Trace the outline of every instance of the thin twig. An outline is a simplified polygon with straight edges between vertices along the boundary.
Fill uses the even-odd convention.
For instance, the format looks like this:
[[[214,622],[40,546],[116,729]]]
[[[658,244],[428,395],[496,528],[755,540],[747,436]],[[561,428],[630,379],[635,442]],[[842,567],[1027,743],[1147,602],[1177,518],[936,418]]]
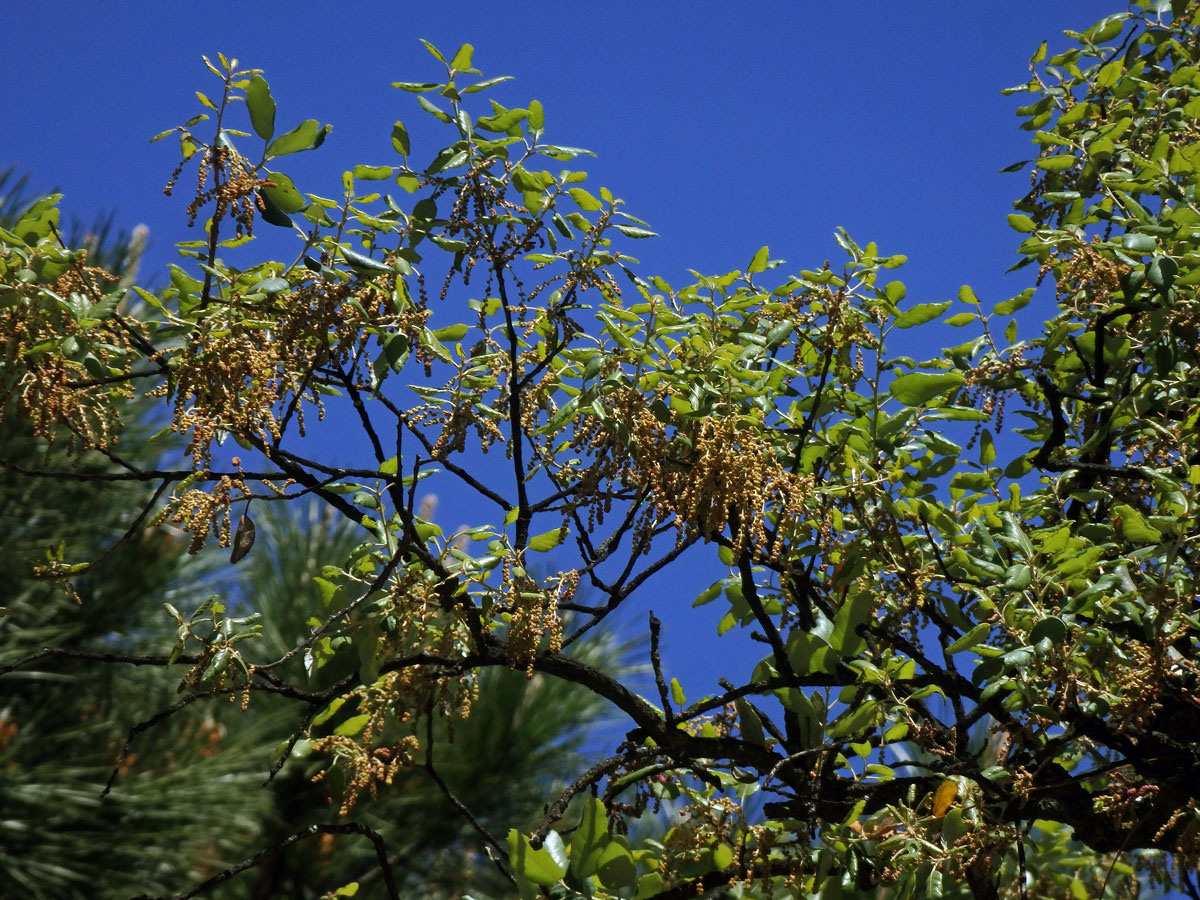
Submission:
[[[483,825],[467,806],[458,799],[437,771],[434,765],[433,709],[431,702],[426,709],[426,760],[423,769],[443,794],[484,840],[494,849],[495,853],[488,854],[502,875],[515,885],[516,880],[506,861],[507,852],[498,841]]]
[[[313,824],[260,851],[253,856],[216,874],[191,890],[166,897],[153,897],[149,895],[140,895],[133,900],[191,900],[243,872],[258,866],[267,858],[302,840],[320,834],[357,834],[365,836],[372,842],[388,893],[392,900],[401,899],[382,836],[377,832],[360,822],[349,822],[336,824]]]

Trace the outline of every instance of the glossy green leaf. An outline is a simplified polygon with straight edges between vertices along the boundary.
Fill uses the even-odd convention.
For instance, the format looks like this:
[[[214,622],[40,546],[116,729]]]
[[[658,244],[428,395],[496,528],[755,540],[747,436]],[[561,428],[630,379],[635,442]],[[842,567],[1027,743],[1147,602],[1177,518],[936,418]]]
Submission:
[[[431,332],[436,339],[444,343],[451,343],[461,340],[468,332],[469,326],[465,324],[456,324],[434,330]]]
[[[985,641],[993,628],[991,623],[984,622],[977,624],[966,633],[946,647],[946,653],[953,654],[968,650]]]
[[[1068,628],[1062,619],[1056,616],[1051,616],[1039,621],[1030,632],[1029,640],[1031,644],[1037,644],[1044,640],[1053,645],[1061,644],[1068,634]]]
[[[897,316],[894,321],[894,325],[899,328],[908,328],[924,324],[941,316],[951,305],[951,300],[939,303],[931,303],[919,304]]]
[[[581,188],[569,188],[568,193],[572,199],[580,208],[586,212],[598,211],[604,208],[602,203],[587,191]]]
[[[748,274],[757,274],[766,270],[769,254],[769,250],[767,246],[762,246],[755,254],[746,270]]]
[[[418,105],[425,111],[444,123],[449,124],[453,123],[453,118],[435,104],[419,93],[417,97]]]
[[[999,315],[1011,315],[1023,308],[1028,304],[1034,295],[1036,288],[1029,288],[1009,300],[999,302],[995,304],[993,311]]]
[[[378,273],[392,273],[391,267],[370,257],[350,249],[342,247],[341,253],[347,263],[360,272],[369,274]]]
[[[636,239],[640,239],[658,236],[657,233],[640,227],[628,225],[618,224],[614,226],[619,232],[627,237]]]
[[[743,698],[739,698],[733,701],[738,714],[738,721],[742,739],[754,744],[763,745],[765,741],[765,735],[761,719],[750,703]]]
[[[424,82],[420,83],[414,82],[392,82],[391,86],[410,93],[421,93],[439,90],[444,86],[439,83]]]
[[[871,591],[859,591],[848,595],[838,610],[834,620],[834,627],[829,639],[830,646],[845,658],[855,657],[866,648],[866,638],[862,631],[863,627],[870,619],[876,603],[876,598]]]
[[[1161,541],[1163,536],[1161,531],[1152,526],[1140,512],[1126,504],[1120,504],[1113,507],[1114,523],[1126,539],[1139,543],[1157,543]]]
[[[540,131],[544,129],[544,111],[541,103],[535,99],[530,102],[528,109],[528,123],[531,130]]]
[[[686,696],[679,682],[676,678],[671,678],[670,684],[672,699],[676,706],[683,708],[686,704]]]
[[[1146,282],[1164,293],[1169,290],[1177,278],[1179,271],[1179,265],[1169,257],[1161,256],[1153,258],[1146,269]]]
[[[266,141],[270,141],[274,134],[276,109],[276,104],[270,93],[269,86],[265,79],[259,74],[254,74],[246,89],[245,99],[252,126],[257,135]]]
[[[376,166],[356,165],[353,169],[353,174],[356,179],[369,180],[382,180],[390,178],[394,171],[393,167],[387,166]]]
[[[570,870],[576,878],[586,878],[595,872],[595,856],[593,852],[608,842],[607,812],[603,803],[599,798],[591,797],[585,802],[578,826],[572,834],[570,848]]]
[[[1067,154],[1048,156],[1037,159],[1036,166],[1041,169],[1052,172],[1061,172],[1069,169],[1076,164],[1076,160],[1074,156]]]
[[[403,122],[398,121],[393,124],[391,135],[391,140],[393,148],[402,156],[407,157],[410,153],[411,146],[409,136]]]
[[[440,62],[446,63],[444,55],[430,42],[424,39],[420,39],[421,43],[432,56]]]
[[[469,44],[462,44],[450,62],[450,67],[458,72],[463,72],[471,68],[473,52],[473,46]]]
[[[635,885],[637,878],[637,870],[632,854],[622,840],[612,839],[600,853],[596,862],[596,874],[606,888],[618,889]]]
[[[307,206],[307,201],[299,192],[290,178],[284,174],[276,172],[264,171],[264,176],[270,184],[261,189],[261,193],[270,201],[272,205],[282,213],[287,214],[297,213]]]
[[[529,538],[528,549],[537,552],[546,552],[560,545],[566,537],[568,531],[565,527],[551,530]]]
[[[888,385],[889,392],[899,401],[910,406],[919,406],[936,397],[944,395],[956,390],[964,384],[965,378],[957,372],[949,372],[937,374],[918,373],[899,375]]]
[[[634,900],[647,900],[663,892],[666,885],[661,874],[657,872],[651,872],[642,876],[638,881],[637,889]]]
[[[1021,214],[1009,214],[1007,218],[1009,226],[1019,233],[1028,233],[1033,232],[1036,228],[1036,223],[1028,216]]]
[[[515,829],[511,829],[508,834],[509,865],[514,873],[537,885],[548,886],[560,880],[566,872],[566,866],[559,863],[548,849],[542,847],[535,850],[527,837]]]
[[[315,120],[306,120],[292,130],[276,138],[268,145],[265,156],[268,159],[316,148],[320,146],[333,127],[329,125],[322,126]]]
[[[342,722],[334,730],[334,734],[338,736],[353,736],[358,734],[365,728],[371,717],[369,714],[360,714],[351,717]]]
[[[1123,249],[1140,254],[1146,254],[1155,252],[1157,248],[1157,243],[1154,238],[1147,234],[1135,233],[1130,233],[1122,236],[1121,241],[1121,245]]]

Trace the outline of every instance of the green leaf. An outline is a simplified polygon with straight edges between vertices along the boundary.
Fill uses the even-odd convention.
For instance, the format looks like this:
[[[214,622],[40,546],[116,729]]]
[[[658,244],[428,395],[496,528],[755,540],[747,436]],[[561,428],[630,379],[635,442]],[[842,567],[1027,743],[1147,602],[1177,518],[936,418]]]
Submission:
[[[412,93],[422,93],[441,89],[443,85],[438,83],[393,82],[390,86]]]
[[[383,180],[391,177],[394,170],[392,166],[377,166],[355,165],[353,169],[353,174],[356,179],[369,180]]]
[[[618,224],[614,226],[616,230],[627,237],[638,239],[653,237],[659,236],[655,232],[635,226]]]
[[[392,269],[383,263],[372,258],[347,248],[340,248],[341,252],[347,263],[357,270],[364,273],[392,273]]]
[[[636,865],[630,851],[621,840],[612,839],[599,855],[596,864],[596,873],[605,887],[612,890],[634,885],[637,877]]]
[[[766,270],[769,254],[769,250],[767,246],[762,246],[754,255],[747,269],[747,274],[756,274]]]
[[[951,307],[951,300],[940,303],[931,303],[919,304],[897,316],[893,323],[899,328],[907,328],[924,324],[937,318]]]
[[[568,530],[565,526],[531,537],[528,544],[528,549],[537,552],[546,552],[560,545],[566,537]]]
[[[513,76],[500,76],[482,80],[462,89],[462,93],[467,94],[481,91],[500,83],[511,80]]]
[[[528,123],[531,130],[536,131],[540,131],[544,129],[544,111],[541,103],[535,99],[530,102],[528,109]]]
[[[945,320],[945,324],[954,327],[961,327],[974,322],[978,318],[977,314],[964,312],[949,317]]]
[[[1146,281],[1164,294],[1170,289],[1178,275],[1179,269],[1178,265],[1172,258],[1160,256],[1152,259],[1146,270]]]
[[[637,891],[633,900],[647,900],[663,892],[665,888],[665,883],[661,874],[657,872],[651,872],[642,876],[638,881]]]
[[[888,385],[889,393],[902,403],[911,406],[919,406],[936,397],[952,392],[961,386],[966,379],[956,371],[938,374],[912,373],[899,376]]]
[[[557,831],[551,830],[547,835],[543,842],[543,849],[547,851],[556,864],[560,867],[565,875],[569,862],[567,852],[561,836]]]
[[[1070,168],[1075,165],[1076,161],[1075,156],[1068,154],[1042,157],[1037,160],[1036,166],[1046,171],[1055,172],[1060,172]]]
[[[411,146],[409,136],[403,122],[397,120],[392,127],[391,140],[393,148],[403,157],[407,157],[410,153]]]
[[[739,697],[733,702],[737,711],[741,735],[742,739],[754,744],[761,745],[765,744],[765,735],[761,719],[748,701]]]
[[[468,332],[469,326],[465,324],[455,324],[431,331],[434,337],[441,342],[450,343],[461,340]]]
[[[1129,233],[1122,236],[1121,241],[1122,248],[1139,254],[1146,254],[1155,252],[1157,248],[1157,244],[1154,238],[1149,235],[1138,233]]]
[[[957,295],[959,300],[964,303],[979,306],[979,301],[972,288],[968,285],[964,285],[960,287]]]
[[[570,870],[574,876],[581,879],[590,876],[594,871],[594,858],[590,867],[587,864],[594,851],[608,842],[607,815],[603,801],[591,796],[586,802],[578,826],[572,836],[570,848]]]
[[[581,188],[570,188],[567,192],[577,205],[586,212],[598,211],[604,208],[602,203],[587,191]]]
[[[509,863],[514,873],[537,885],[548,886],[557,883],[566,872],[566,866],[558,863],[551,852],[544,847],[535,850],[531,845],[529,839],[515,829],[511,829],[508,834]]]
[[[1009,214],[1006,219],[1011,228],[1021,233],[1029,233],[1034,231],[1037,226],[1033,219],[1028,216],[1020,214]]]
[[[265,156],[268,159],[284,155],[300,152],[319,147],[333,127],[329,125],[321,126],[316,120],[306,120],[292,130],[278,137],[268,145]]]
[[[673,702],[682,709],[686,704],[686,696],[680,683],[676,678],[671,678],[670,684]]]
[[[322,725],[332,717],[345,702],[345,697],[338,697],[331,701],[325,709],[313,718],[312,724],[316,726]]]
[[[987,429],[983,429],[980,435],[979,448],[980,446],[980,464],[984,466],[992,465],[996,458],[996,453],[993,434]]]
[[[1025,307],[1030,301],[1034,295],[1036,288],[1028,288],[1009,300],[998,302],[993,309],[994,313],[1001,315],[1010,315]]]
[[[974,626],[966,633],[946,647],[946,654],[954,654],[970,649],[986,640],[993,627],[992,623],[984,622]]]
[[[1100,69],[1095,78],[1095,84],[1097,88],[1105,88],[1112,87],[1119,79],[1124,70],[1124,63],[1122,55],[1105,65]]]
[[[354,736],[361,732],[366,726],[371,717],[370,714],[364,713],[348,718],[334,729],[334,734],[338,736]]]
[[[357,492],[353,495],[352,499],[355,504],[363,506],[369,509],[377,510],[380,508],[378,496],[366,490],[362,490]]]
[[[875,597],[871,591],[858,591],[845,600],[835,615],[833,630],[829,637],[829,644],[844,658],[855,657],[866,648],[866,636],[859,633],[860,628],[870,620],[875,607]]]
[[[424,39],[419,39],[426,49],[434,58],[443,63],[447,63],[443,55],[432,43]]]
[[[276,104],[270,93],[269,86],[265,79],[259,74],[255,74],[246,89],[245,94],[245,99],[252,126],[259,137],[269,142],[274,135],[276,108]]]
[[[1149,524],[1139,511],[1128,505],[1123,504],[1113,507],[1114,523],[1125,538],[1136,543],[1159,543],[1163,536],[1161,532]]]
[[[827,733],[830,738],[837,738],[857,735],[876,723],[878,702],[875,700],[861,701],[857,706],[852,706],[827,729]]]
[[[277,294],[289,290],[291,286],[286,279],[275,276],[263,279],[251,287],[251,293],[261,291],[270,295]]]
[[[462,44],[450,62],[450,67],[458,72],[464,72],[470,69],[472,64],[473,46],[469,44]]]
[[[528,115],[527,111],[519,108],[506,110],[501,107],[499,112],[492,116],[480,117],[476,123],[477,127],[483,130],[499,133],[507,133],[518,126],[520,122],[525,120]]]
[[[1029,637],[1030,643],[1035,645],[1045,641],[1052,645],[1057,645],[1063,642],[1068,633],[1068,628],[1062,619],[1056,616],[1050,616],[1038,622],[1031,631]]]
[[[299,212],[307,206],[307,201],[296,188],[290,177],[280,173],[268,171],[264,171],[264,176],[270,184],[261,189],[262,194],[281,212],[285,214],[291,214]]]
[[[452,117],[422,95],[417,96],[418,105],[427,112],[444,123],[449,124],[454,121]]]

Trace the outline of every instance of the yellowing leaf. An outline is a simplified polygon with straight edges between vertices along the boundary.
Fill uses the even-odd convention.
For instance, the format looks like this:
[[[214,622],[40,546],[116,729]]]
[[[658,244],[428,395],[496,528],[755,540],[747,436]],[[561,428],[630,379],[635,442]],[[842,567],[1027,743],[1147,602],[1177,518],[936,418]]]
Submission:
[[[932,806],[933,815],[935,819],[942,819],[952,806],[958,794],[958,784],[954,781],[949,779],[942,782],[934,792]]]

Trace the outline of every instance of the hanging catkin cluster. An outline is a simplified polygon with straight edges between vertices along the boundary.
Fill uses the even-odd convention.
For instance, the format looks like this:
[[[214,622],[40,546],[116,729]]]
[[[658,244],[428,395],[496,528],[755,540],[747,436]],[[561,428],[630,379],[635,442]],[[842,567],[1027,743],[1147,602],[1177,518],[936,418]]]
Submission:
[[[778,517],[776,521],[802,523],[809,517],[807,502],[812,493],[812,479],[792,472],[780,462],[777,451],[764,437],[762,423],[749,421],[745,415],[713,415],[682,426],[667,425],[654,415],[643,396],[632,390],[620,390],[603,398],[610,417],[604,421],[589,417],[578,421],[574,447],[595,457],[595,468],[609,481],[626,488],[646,489],[653,514],[644,524],[648,528],[673,520],[681,537],[692,534],[714,537],[728,530],[736,550],[768,547],[768,512]],[[594,484],[597,502],[603,502],[602,484]],[[619,422],[624,435],[614,425]]]
[[[107,377],[112,370],[125,371],[132,341],[142,337],[142,326],[134,320],[104,321],[87,328],[71,310],[88,310],[101,296],[100,281],[116,281],[115,275],[84,265],[82,260],[47,286],[17,282],[6,285],[20,302],[13,302],[11,297],[0,303],[0,420],[14,411],[30,423],[35,434],[53,443],[66,432],[71,449],[77,452],[114,445],[121,420],[114,398],[134,395],[130,384]],[[18,377],[2,376],[4,372],[20,373]]]

